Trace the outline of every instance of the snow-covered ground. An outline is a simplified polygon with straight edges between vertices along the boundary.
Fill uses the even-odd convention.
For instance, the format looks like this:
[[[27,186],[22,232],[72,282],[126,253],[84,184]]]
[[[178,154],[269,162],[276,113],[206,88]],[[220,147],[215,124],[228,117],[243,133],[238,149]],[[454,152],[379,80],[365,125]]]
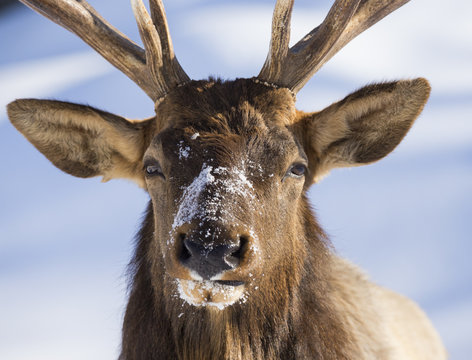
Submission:
[[[472,251],[472,40],[471,3],[464,0],[413,0],[354,40],[329,62],[298,95],[298,107],[306,111],[320,109],[369,82],[421,76],[430,80],[433,91],[425,110],[408,136],[395,152],[377,164],[354,169],[338,170],[310,190],[310,198],[324,227],[329,233],[338,252],[363,267],[375,281],[411,297],[425,309],[443,337],[452,359],[469,359],[472,352],[472,266],[469,255]],[[116,359],[120,342],[120,328],[126,300],[126,266],[132,250],[132,239],[147,201],[146,193],[124,180],[101,184],[98,179],[84,180],[65,175],[51,165],[6,120],[5,104],[19,97],[53,98],[88,104],[132,118],[142,118],[152,115],[153,105],[137,86],[109,65],[73,35],[20,5],[0,15],[0,303],[0,359]],[[192,78],[204,78],[212,74],[227,78],[252,76],[258,73],[267,52],[273,1],[172,0],[165,2],[176,52],[183,67]],[[321,21],[330,6],[330,1],[298,0],[296,4],[293,22],[293,38],[298,39]],[[128,0],[104,1],[95,0],[90,3],[114,25],[134,39],[139,40]]]

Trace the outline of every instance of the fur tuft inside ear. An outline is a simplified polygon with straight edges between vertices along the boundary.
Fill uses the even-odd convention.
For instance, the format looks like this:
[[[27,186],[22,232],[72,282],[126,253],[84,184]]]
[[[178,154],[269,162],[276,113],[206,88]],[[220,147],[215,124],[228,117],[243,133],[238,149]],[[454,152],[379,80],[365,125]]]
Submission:
[[[21,99],[10,103],[7,107],[8,116],[13,125],[44,155],[58,168],[71,175],[84,178],[96,176],[102,176],[107,180],[114,178],[130,178],[144,188],[144,178],[141,168],[142,159],[146,145],[146,132],[154,123],[154,118],[139,122],[132,122],[121,117],[87,106],[49,100]]]
[[[332,168],[361,165],[374,162],[386,156],[399,144],[421,112],[428,98],[431,89],[429,83],[423,77],[413,80],[409,80],[369,85],[353,93],[342,100],[317,113],[302,114],[299,123],[304,135],[304,146],[309,157],[310,169],[314,181],[326,175]]]

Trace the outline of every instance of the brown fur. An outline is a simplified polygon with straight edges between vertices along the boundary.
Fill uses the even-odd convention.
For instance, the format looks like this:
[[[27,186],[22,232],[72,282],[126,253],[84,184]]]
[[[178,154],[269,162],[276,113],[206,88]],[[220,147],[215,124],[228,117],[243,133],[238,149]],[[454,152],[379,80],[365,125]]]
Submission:
[[[141,123],[133,122],[88,107],[56,102],[20,100],[9,105],[8,112],[14,125],[57,166],[76,176],[130,177],[147,189],[151,198],[137,242],[131,269],[130,297],[124,321],[121,360],[150,359],[395,359],[430,359],[428,349],[433,349],[438,359],[444,358],[444,352],[436,334],[421,312],[403,299],[373,285],[356,268],[337,258],[309,208],[305,193],[314,180],[336,166],[351,166],[375,161],[385,156],[400,142],[423,107],[429,92],[428,83],[422,79],[369,86],[318,113],[307,114],[296,110],[291,93],[286,89],[274,89],[247,79],[224,82],[212,80],[195,81],[173,90],[156,108],[156,119]],[[183,248],[178,236],[198,231],[231,233],[231,225],[247,238],[248,248],[259,251],[245,251],[237,268],[224,273],[222,281],[244,281],[247,298],[221,310],[208,306],[197,307],[186,302],[178,294],[176,279],[191,280],[193,275],[179,260],[178,254]],[[205,221],[189,220],[174,231],[175,219],[183,192],[205,166],[230,168],[240,165],[253,187],[250,197],[226,192],[217,206],[218,219]],[[164,176],[144,177],[143,160],[160,164]],[[290,176],[291,164],[306,161],[309,172],[303,177]],[[207,197],[226,191],[216,184],[199,198],[203,207]],[[393,321],[387,314],[404,314],[413,325]],[[420,338],[405,339],[400,329],[407,329],[423,334]],[[179,146],[187,146],[192,150],[184,160],[179,154]],[[414,347],[408,341],[422,345]]]

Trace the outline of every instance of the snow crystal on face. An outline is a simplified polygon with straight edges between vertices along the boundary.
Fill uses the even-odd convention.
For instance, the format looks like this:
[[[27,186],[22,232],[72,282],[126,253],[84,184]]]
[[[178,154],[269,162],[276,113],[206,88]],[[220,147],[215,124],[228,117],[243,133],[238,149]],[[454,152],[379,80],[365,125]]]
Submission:
[[[248,299],[241,286],[234,286],[217,283],[213,281],[205,281],[177,280],[177,288],[180,298],[189,304],[195,306],[208,306],[215,307],[220,310],[222,310],[238,301],[244,302]]]
[[[194,280],[200,280],[200,281],[204,279],[196,272],[192,270],[189,270],[190,277]]]
[[[251,244],[250,248],[255,254],[259,254],[260,253],[260,249],[259,248],[256,244],[258,243],[258,237],[256,233],[255,233],[253,229],[250,229],[249,232],[249,234],[254,241]]]
[[[182,225],[191,221],[199,213],[201,205],[200,205],[198,200],[200,195],[207,185],[208,184],[214,182],[215,178],[211,173],[212,167],[204,164],[200,173],[185,190],[182,196],[179,208],[173,222],[172,229],[173,230]]]
[[[183,158],[187,159],[190,153],[191,149],[189,146],[185,146],[184,148],[184,142],[182,141],[180,141],[178,151],[179,149],[179,159],[182,160]]]
[[[197,132],[198,133],[194,133],[191,137],[192,140],[194,140],[201,135]]]
[[[242,184],[247,186],[248,187],[252,189],[253,187],[252,183],[250,182],[249,181],[243,172],[239,171],[237,173],[238,178],[241,180]]]
[[[223,207],[225,197],[229,194],[239,196],[245,199],[254,199],[253,185],[247,178],[244,172],[244,167],[215,167],[203,164],[201,172],[184,191],[180,200],[180,204],[172,224],[171,235],[174,230],[182,225],[190,222],[195,219],[218,221],[224,223],[227,221],[234,221],[234,214],[227,207]],[[201,198],[201,193],[210,185],[214,186],[210,194],[204,199]],[[213,235],[217,235],[217,229],[213,229],[215,230]],[[212,234],[207,234],[206,238]]]
[[[234,194],[239,195],[245,198],[250,197],[248,198],[254,199],[253,189],[253,185],[247,178],[245,174],[243,169],[236,166],[229,169],[225,167],[219,167],[215,169],[215,173],[218,174],[226,175],[226,178],[222,179],[217,179],[217,184],[223,185],[221,189],[226,192]]]

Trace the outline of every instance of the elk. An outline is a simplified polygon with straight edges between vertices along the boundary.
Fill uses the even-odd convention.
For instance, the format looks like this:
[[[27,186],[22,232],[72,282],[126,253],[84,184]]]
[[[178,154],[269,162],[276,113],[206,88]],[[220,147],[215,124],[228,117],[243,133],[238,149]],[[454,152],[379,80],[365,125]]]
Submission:
[[[441,340],[423,312],[412,301],[370,282],[361,270],[335,254],[326,235],[315,220],[306,196],[307,189],[334,168],[369,164],[383,158],[397,146],[425,106],[431,87],[423,78],[368,85],[319,112],[308,113],[295,109],[296,95],[312,75],[346,43],[409,0],[336,0],[324,21],[293,46],[289,48],[292,0],[276,1],[268,56],[259,74],[253,78],[224,81],[218,79],[190,80],[175,57],[161,0],[150,0],[149,13],[141,0],[131,0],[144,50],[106,22],[85,0],[22,0],[25,4],[74,33],[137,84],[155,102],[155,117],[143,120],[129,120],[91,107],[51,100],[21,99],[8,104],[8,116],[15,127],[60,170],[78,177],[128,178],[149,192],[150,199],[131,263],[131,288],[123,326],[121,360],[154,359],[446,359]]]

